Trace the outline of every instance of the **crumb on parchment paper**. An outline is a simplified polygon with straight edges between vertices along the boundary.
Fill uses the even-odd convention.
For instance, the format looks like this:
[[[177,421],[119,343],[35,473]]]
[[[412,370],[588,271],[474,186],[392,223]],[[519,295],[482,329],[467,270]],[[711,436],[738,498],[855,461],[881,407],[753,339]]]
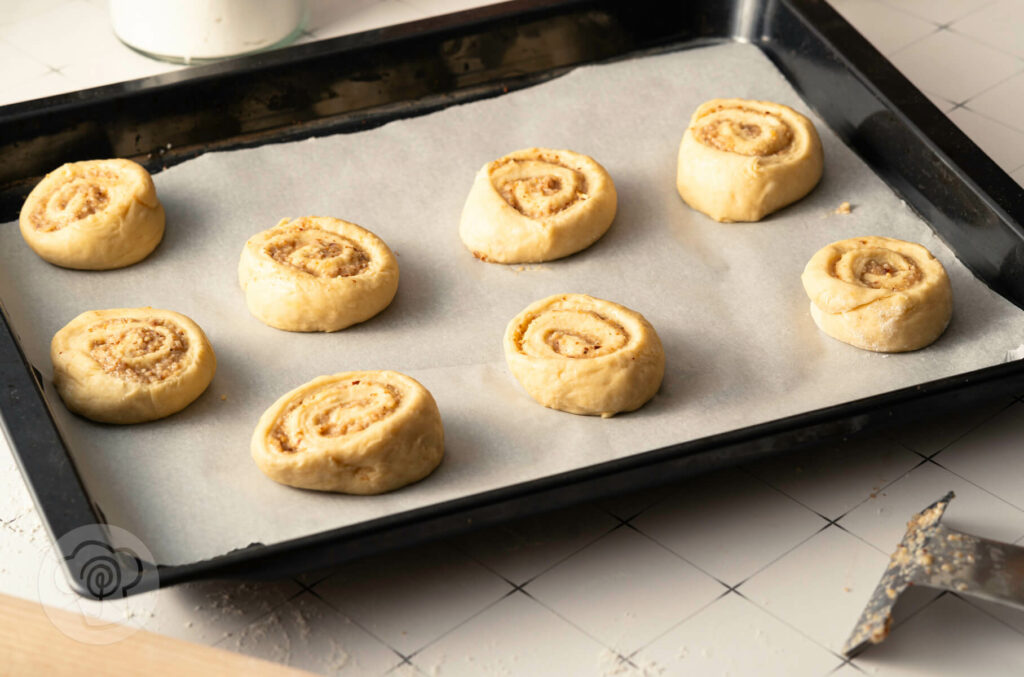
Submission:
[[[852,213],[853,207],[849,201],[844,201],[835,209],[834,213],[844,215]]]

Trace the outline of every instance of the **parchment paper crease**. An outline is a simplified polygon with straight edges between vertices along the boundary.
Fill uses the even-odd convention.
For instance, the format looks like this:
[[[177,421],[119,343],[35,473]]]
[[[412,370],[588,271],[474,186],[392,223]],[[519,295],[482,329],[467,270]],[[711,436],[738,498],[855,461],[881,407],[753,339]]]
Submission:
[[[807,113],[808,109],[761,52],[749,45],[730,44],[586,68],[531,89],[354,134],[203,156],[154,176],[168,216],[167,236],[151,258],[124,270],[95,273],[64,270],[45,264],[26,247],[13,223],[0,226],[0,295],[31,362],[49,378],[48,346],[53,333],[84,309],[150,305],[184,312],[205,328],[220,364],[211,388],[186,411],[161,421],[128,427],[100,426],[68,414],[51,388],[47,395],[90,494],[111,522],[137,534],[164,564],[190,563],[257,542],[269,544],[846,401],[1002,362],[1023,334],[1024,314],[973,278],[920,219],[812,114],[825,145],[826,175],[808,198],[758,224],[719,224],[688,208],[674,190],[676,151],[692,111],[707,98],[733,96],[781,101]],[[445,424],[448,455],[437,473],[417,485],[378,497],[351,497],[289,489],[264,478],[249,458],[249,439],[260,413],[284,392],[322,373],[375,368],[399,369],[424,383],[439,402]],[[658,330],[667,352],[667,374],[660,394],[639,412],[604,420],[545,410],[524,393],[505,368],[500,341],[507,322],[530,301],[559,292],[582,292],[622,303],[644,314]],[[401,279],[396,301],[378,318],[339,333],[311,336],[273,330],[248,315],[235,273],[244,240],[287,216],[331,215],[355,222],[379,234],[399,256]],[[520,269],[475,261],[456,235],[460,211],[477,169],[511,150],[534,145],[577,150],[601,161],[616,181],[621,206],[611,230],[590,249],[562,261]],[[817,331],[798,277],[810,256],[828,242],[871,233],[922,242],[946,265],[955,291],[955,314],[947,334],[923,352],[889,356],[856,350]],[[855,206],[851,215],[832,214],[847,199]]]

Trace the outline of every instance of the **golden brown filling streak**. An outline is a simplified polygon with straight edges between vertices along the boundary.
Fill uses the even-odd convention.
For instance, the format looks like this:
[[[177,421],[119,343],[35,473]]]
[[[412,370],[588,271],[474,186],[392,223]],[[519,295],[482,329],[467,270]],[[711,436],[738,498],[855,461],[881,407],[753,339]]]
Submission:
[[[151,383],[164,380],[180,372],[184,367],[185,358],[189,350],[189,343],[186,333],[174,323],[157,319],[150,320],[118,319],[98,323],[90,326],[87,332],[99,334],[89,340],[89,354],[102,368],[105,372],[123,380],[144,383]]]
[[[274,234],[264,247],[264,253],[279,263],[315,277],[351,277],[365,271],[370,263],[371,257],[358,243],[347,237],[318,228],[301,225],[283,229],[280,233]]]
[[[91,168],[85,171],[85,176],[75,177],[52,192],[46,200],[41,201],[30,217],[30,222],[35,229],[42,232],[53,232],[67,227],[72,224],[106,208],[110,201],[108,187],[121,179],[115,172]]]
[[[793,134],[788,124],[777,115],[771,112],[742,107],[743,108],[720,108],[704,116],[701,125],[694,130],[694,136],[701,144],[720,150],[747,156],[767,157],[785,151],[793,143]]]
[[[518,331],[514,338],[515,344],[520,353],[534,357],[550,357],[554,355],[572,359],[592,359],[616,352],[628,343],[629,335],[623,326],[594,311],[576,310],[551,310],[533,317]]]
[[[919,284],[923,279],[923,274],[917,263],[911,258],[899,252],[885,248],[865,246],[861,248],[845,252],[834,264],[830,274],[841,281],[869,288],[896,291],[905,291]]]
[[[554,156],[541,155],[533,159],[506,159],[491,171],[491,179],[495,189],[509,205],[523,215],[533,219],[539,219],[551,216],[567,209],[586,196],[587,185],[585,176],[580,172],[560,162]]]
[[[340,383],[331,383],[289,404],[279,417],[271,429],[269,439],[272,448],[281,453],[300,453],[308,443],[315,444],[318,439],[337,438],[360,432],[393,414],[402,402],[402,395],[398,388],[390,384],[361,380]]]

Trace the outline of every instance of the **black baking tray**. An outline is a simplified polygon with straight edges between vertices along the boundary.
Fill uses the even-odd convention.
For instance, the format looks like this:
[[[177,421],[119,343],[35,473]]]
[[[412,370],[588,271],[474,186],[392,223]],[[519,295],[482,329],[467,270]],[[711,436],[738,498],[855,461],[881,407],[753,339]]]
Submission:
[[[926,221],[980,280],[1024,309],[1024,192],[827,4],[816,0],[621,2],[520,0],[153,77],[0,108],[0,222],[15,220],[26,194],[42,175],[65,162],[102,157],[131,157],[154,172],[206,152],[353,131],[522,88],[556,77],[579,65],[737,40],[753,43],[771,59],[811,108]],[[537,512],[657,484],[698,473],[1024,392],[1024,361],[1017,361],[644,453],[505,488],[272,545],[257,544],[197,563],[169,567],[118,553],[110,560],[122,570],[101,586],[87,579],[89,562],[75,556],[84,544],[114,553],[101,512],[86,493],[42,394],[41,376],[27,362],[5,313],[0,320],[0,422],[73,587],[85,596],[111,598],[191,580],[220,577],[279,577]]]

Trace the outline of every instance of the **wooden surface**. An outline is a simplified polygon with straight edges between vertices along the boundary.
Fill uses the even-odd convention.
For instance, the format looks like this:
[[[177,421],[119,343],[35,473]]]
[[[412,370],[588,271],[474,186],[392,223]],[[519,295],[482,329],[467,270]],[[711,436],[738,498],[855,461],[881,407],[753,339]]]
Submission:
[[[0,594],[0,676],[43,675],[55,677],[66,675],[131,675],[144,673],[148,677],[171,675],[236,675],[278,677],[308,675],[301,671],[223,650],[190,643],[139,630],[113,643],[90,643],[90,633],[94,633],[95,642],[109,642],[111,627],[91,625],[80,615],[53,609],[44,610],[41,604]],[[83,640],[74,639],[57,628],[58,624]]]

